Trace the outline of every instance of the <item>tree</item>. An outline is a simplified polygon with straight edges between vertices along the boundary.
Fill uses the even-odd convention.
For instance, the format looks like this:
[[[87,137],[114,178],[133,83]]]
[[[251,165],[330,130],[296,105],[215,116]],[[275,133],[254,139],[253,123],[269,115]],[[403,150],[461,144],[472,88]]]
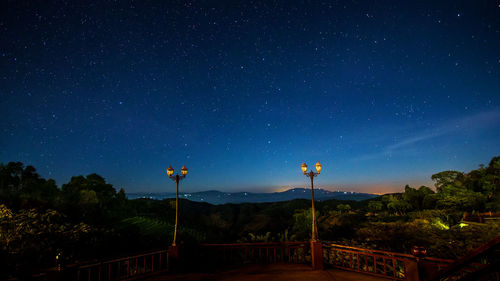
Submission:
[[[337,207],[337,208],[341,213],[345,212],[349,212],[351,210],[351,206],[348,204],[339,204]]]
[[[406,184],[405,189],[405,190],[402,197],[404,201],[406,201],[412,210],[413,209],[420,210],[421,208],[422,203],[424,195],[425,194],[418,192],[420,191],[414,188],[413,188]]]
[[[438,199],[437,194],[428,194],[426,195],[425,195],[422,201],[422,209],[433,209],[436,207],[436,203]]]
[[[370,201],[368,204],[368,210],[373,213],[375,213],[381,211],[383,209],[383,205],[382,202],[378,201]]]
[[[62,186],[62,192],[64,200],[64,206],[65,212],[75,219],[82,219],[87,222],[92,222],[105,221],[120,213],[113,210],[118,207],[124,207],[124,192],[117,193],[114,187],[106,182],[104,178],[94,173],[85,177],[80,175],[81,176],[72,177],[70,181]]]
[[[271,237],[271,232],[266,232],[266,233],[261,235],[250,233],[248,233],[248,236],[240,240],[240,243],[247,243],[266,242],[270,242],[272,238]]]
[[[25,209],[15,212],[11,210],[4,205],[0,203],[0,249],[7,254],[7,264],[1,263],[10,270],[5,272],[0,272],[0,276],[10,271],[17,269],[22,271],[18,273],[29,275],[31,274],[30,270],[40,265],[47,266],[52,266],[54,257],[57,249],[66,248],[66,253],[70,253],[75,243],[79,243],[86,240],[81,238],[85,236],[93,229],[87,225],[82,223],[76,224],[71,224],[65,221],[64,216],[58,212],[54,210],[39,211],[35,209]]]
[[[436,182],[435,183],[436,188],[439,193],[440,191],[443,186],[450,185],[461,186],[463,185],[464,175],[462,172],[454,171],[445,171],[431,175],[431,179]]]
[[[420,186],[420,188],[418,189],[420,193],[424,194],[425,195],[435,194],[435,192],[430,188],[426,186]]]
[[[492,158],[488,166],[485,170],[486,170],[486,174],[483,182],[482,189],[483,193],[485,193],[489,199],[494,199],[491,201],[495,201],[498,196],[498,192],[500,189],[500,156]]]
[[[404,201],[409,204],[410,208],[410,209],[417,210],[422,210],[424,207],[424,203],[425,197],[435,193],[430,188],[426,186],[422,186],[418,189],[413,188],[408,185],[405,186],[405,191],[402,196]]]
[[[0,165],[0,190],[8,194],[13,193],[20,191],[21,187],[21,180],[24,168],[24,165],[20,162],[10,162],[6,165]]]
[[[391,195],[390,194],[389,200],[391,201],[387,204],[387,208],[393,212],[398,215],[402,215],[406,213],[407,211],[411,209],[411,205],[407,203],[407,202],[403,200],[399,200],[399,199]]]
[[[485,206],[486,201],[486,197],[482,193],[469,190],[463,186],[457,186],[450,184],[440,187],[440,192],[438,192],[437,201],[436,203],[439,208],[459,210],[464,211],[483,210]]]
[[[6,202],[10,207],[23,208],[27,208],[40,207],[47,208],[53,204],[59,194],[59,190],[53,179],[44,180],[36,171],[34,167],[29,165],[25,167],[21,162],[10,162],[6,165],[0,164],[0,200]]]
[[[312,227],[312,211],[311,209],[308,209],[304,210],[300,210],[298,211],[293,215],[294,219],[294,223],[292,229],[292,230],[294,234],[298,240],[303,240],[310,239],[311,235]],[[318,211],[315,211],[316,218],[317,220],[320,215]]]

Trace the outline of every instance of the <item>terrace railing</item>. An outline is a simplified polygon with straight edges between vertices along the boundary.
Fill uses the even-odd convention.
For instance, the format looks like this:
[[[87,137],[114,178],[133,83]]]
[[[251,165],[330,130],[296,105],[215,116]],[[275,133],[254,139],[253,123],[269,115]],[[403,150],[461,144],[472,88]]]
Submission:
[[[324,243],[323,248],[324,260],[327,265],[346,270],[397,280],[443,281],[460,280],[468,281],[485,280],[500,281],[500,235],[487,243],[477,248],[467,255],[457,260],[453,260],[425,257],[419,260],[412,255],[383,251],[373,250],[333,244]]]
[[[324,260],[326,264],[333,267],[375,276],[383,277],[395,280],[403,280],[407,278],[407,269],[409,262],[415,263],[415,257],[411,255],[406,254],[360,248],[346,246],[334,244],[324,243],[323,248]]]
[[[463,215],[462,221],[468,223],[466,222],[486,223],[489,221],[493,221],[500,220],[500,214],[498,211],[497,213],[491,212],[480,213],[470,214],[466,212]]]
[[[151,275],[168,272],[169,259],[167,250],[160,250],[127,257],[93,263],[71,265],[69,268],[73,268],[72,272],[77,275],[71,280],[84,281],[110,281],[140,278]]]
[[[262,243],[205,244],[190,249],[186,248],[180,259],[170,258],[167,250],[154,251],[132,256],[104,261],[73,264],[59,270],[53,270],[34,276],[38,280],[114,281],[139,279],[152,275],[170,272],[169,263],[172,269],[182,270],[184,266],[191,270],[203,270],[202,265],[211,270],[223,267],[230,267],[245,264],[275,264],[282,263],[286,264],[311,263],[311,242],[268,242]],[[395,280],[416,281],[467,280],[489,280],[500,281],[500,235],[494,239],[471,252],[470,254],[456,261],[429,257],[418,259],[414,255],[353,247],[328,243],[322,245],[323,260],[326,266],[332,267]]]
[[[431,281],[450,280],[469,280],[473,281],[478,280],[491,280],[500,281],[500,236],[498,236],[487,243],[475,249],[467,255],[455,261],[450,262],[448,265],[441,266],[441,270],[435,272],[430,279]]]
[[[310,242],[266,242],[262,243],[247,243],[225,244],[203,244],[202,246],[203,250],[210,260],[219,264],[230,265],[257,263],[269,264],[282,263],[307,263],[311,261],[310,252]]]

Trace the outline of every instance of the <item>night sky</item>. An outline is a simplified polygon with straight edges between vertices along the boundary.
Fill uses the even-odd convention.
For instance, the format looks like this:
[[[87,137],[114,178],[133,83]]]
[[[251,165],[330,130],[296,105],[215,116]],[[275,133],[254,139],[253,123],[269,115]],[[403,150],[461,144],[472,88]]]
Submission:
[[[181,183],[182,192],[216,189],[226,191],[273,191],[291,187],[308,187],[308,179],[301,174],[300,165],[304,161],[311,167],[319,160],[324,168],[316,183],[321,188],[374,192],[402,190],[405,184],[430,184],[430,174],[449,169],[468,171],[500,154],[500,1],[370,1],[267,1],[88,1],[3,1],[0,5],[0,162],[19,161],[36,167],[42,176],[54,178],[60,186],[72,176],[97,172],[118,188],[128,191],[174,191],[176,185],[168,179],[165,169],[171,164],[178,172],[183,164],[189,168],[189,176]]]

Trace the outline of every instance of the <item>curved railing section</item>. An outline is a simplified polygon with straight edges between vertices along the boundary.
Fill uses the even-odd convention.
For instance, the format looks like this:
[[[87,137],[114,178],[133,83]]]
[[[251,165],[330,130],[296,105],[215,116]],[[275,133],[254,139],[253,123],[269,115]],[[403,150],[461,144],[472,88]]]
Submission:
[[[451,263],[443,269],[430,276],[430,281],[453,280],[469,280],[473,281],[478,280],[493,280],[500,281],[500,236],[497,237],[477,248],[467,255]]]
[[[336,244],[324,243],[323,246],[323,251],[325,264],[333,267],[365,274],[397,280],[404,280],[407,276],[407,266],[409,262],[415,262],[415,257],[411,255],[384,251],[375,250],[346,246]]]

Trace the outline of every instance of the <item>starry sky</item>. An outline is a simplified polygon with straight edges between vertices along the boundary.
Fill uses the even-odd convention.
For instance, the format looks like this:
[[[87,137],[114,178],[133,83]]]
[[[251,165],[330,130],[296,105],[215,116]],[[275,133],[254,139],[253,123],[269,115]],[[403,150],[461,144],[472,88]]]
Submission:
[[[131,192],[173,191],[175,187],[164,171],[171,164],[178,172],[183,164],[189,168],[189,175],[181,184],[182,191],[220,190],[225,191],[272,191],[309,185],[299,170],[303,160],[311,167],[319,160],[323,165],[323,172],[316,180],[316,186],[328,189],[384,193],[402,190],[405,184],[429,184],[432,173],[450,169],[468,171],[500,154],[500,1],[398,1],[308,1],[10,1],[0,3],[0,162],[18,161],[35,166],[42,176],[55,179],[59,185],[66,183],[72,176],[97,172],[118,188]]]

